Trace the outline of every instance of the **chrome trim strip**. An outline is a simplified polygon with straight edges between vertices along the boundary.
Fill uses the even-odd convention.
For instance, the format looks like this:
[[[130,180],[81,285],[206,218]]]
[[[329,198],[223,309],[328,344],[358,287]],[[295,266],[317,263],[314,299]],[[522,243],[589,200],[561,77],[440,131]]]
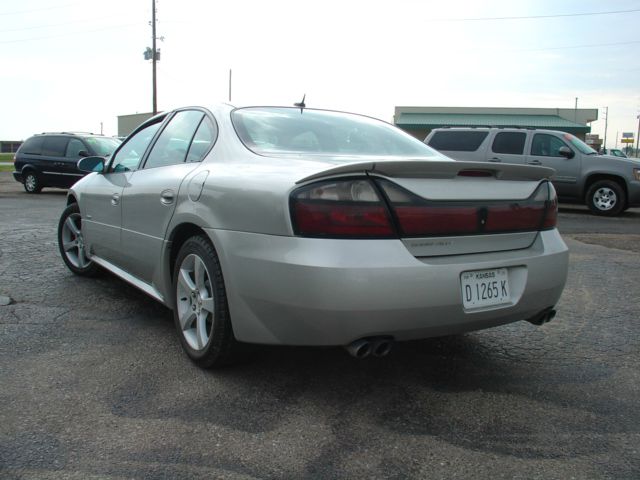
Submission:
[[[46,174],[55,175],[59,175],[76,176],[80,176],[80,177],[84,176],[83,174],[69,173],[54,172],[48,171],[43,171],[42,173]]]
[[[166,306],[168,306],[163,297],[154,287],[144,282],[109,262],[99,257],[93,255],[89,258],[94,262],[132,285]]]

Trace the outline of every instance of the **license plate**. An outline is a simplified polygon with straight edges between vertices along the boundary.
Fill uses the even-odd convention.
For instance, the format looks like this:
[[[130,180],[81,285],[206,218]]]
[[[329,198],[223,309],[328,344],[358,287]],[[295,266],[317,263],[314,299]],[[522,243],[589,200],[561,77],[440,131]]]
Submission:
[[[463,272],[461,275],[461,284],[463,304],[466,309],[505,304],[510,302],[510,298],[508,278],[508,271],[505,267],[498,269],[493,269]]]

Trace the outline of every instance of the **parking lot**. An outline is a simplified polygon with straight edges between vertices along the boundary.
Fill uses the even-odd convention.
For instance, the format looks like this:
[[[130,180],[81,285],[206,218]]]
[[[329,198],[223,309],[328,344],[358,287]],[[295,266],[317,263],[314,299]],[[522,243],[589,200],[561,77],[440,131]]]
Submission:
[[[246,364],[220,370],[203,371],[193,365],[181,350],[169,310],[108,273],[94,279],[76,277],[64,267],[56,246],[57,221],[65,203],[65,192],[47,188],[41,195],[27,195],[8,173],[0,173],[0,295],[11,296],[13,304],[0,307],[0,478],[122,479],[127,478],[419,478],[534,479],[637,478],[640,474],[640,209],[631,209],[618,218],[596,218],[581,206],[560,208],[559,228],[571,250],[569,279],[554,321],[540,328],[523,322],[465,335],[397,344],[389,357],[357,361],[340,348],[258,348]]]

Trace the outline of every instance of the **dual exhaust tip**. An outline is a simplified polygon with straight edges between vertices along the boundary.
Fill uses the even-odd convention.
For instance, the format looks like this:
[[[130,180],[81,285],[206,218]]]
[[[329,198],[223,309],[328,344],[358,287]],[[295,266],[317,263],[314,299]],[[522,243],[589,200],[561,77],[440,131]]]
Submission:
[[[348,345],[344,347],[350,355],[354,357],[354,358],[363,359],[371,355],[377,357],[383,357],[389,354],[393,345],[393,338],[389,337],[372,337],[368,338],[364,338],[356,340]]]
[[[392,337],[370,337],[356,340],[344,347],[351,356],[359,359],[363,359],[369,356],[379,357],[383,357],[389,354],[393,346],[394,341]],[[556,310],[552,307],[550,307],[532,317],[527,319],[528,322],[540,326],[552,320],[556,315]]]
[[[535,325],[540,326],[552,320],[556,315],[556,311],[551,307],[550,307],[530,318],[526,320]]]

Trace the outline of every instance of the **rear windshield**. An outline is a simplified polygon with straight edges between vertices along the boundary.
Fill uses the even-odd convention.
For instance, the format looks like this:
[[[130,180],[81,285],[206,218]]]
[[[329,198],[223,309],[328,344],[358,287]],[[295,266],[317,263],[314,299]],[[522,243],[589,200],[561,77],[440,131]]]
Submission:
[[[94,151],[96,155],[105,157],[110,156],[121,143],[121,140],[111,137],[84,137],[85,142],[91,146]]]
[[[488,135],[488,131],[466,131],[447,130],[436,132],[428,142],[428,145],[440,151],[456,151],[469,152],[476,151]]]
[[[264,155],[277,154],[302,154],[344,156],[380,156],[425,157],[433,159],[444,159],[441,155],[406,133],[384,122],[360,115],[318,110],[280,107],[250,107],[238,109],[232,112],[232,122],[239,137],[246,147],[258,154]]]

